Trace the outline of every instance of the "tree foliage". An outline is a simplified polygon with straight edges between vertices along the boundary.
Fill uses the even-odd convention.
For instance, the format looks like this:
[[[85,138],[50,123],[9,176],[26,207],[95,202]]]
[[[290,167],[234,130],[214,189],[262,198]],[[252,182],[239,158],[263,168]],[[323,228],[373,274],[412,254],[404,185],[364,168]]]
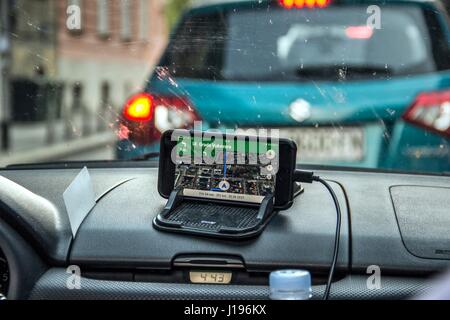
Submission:
[[[175,26],[177,22],[184,10],[189,4],[191,0],[168,0],[166,6],[166,19],[170,30]]]

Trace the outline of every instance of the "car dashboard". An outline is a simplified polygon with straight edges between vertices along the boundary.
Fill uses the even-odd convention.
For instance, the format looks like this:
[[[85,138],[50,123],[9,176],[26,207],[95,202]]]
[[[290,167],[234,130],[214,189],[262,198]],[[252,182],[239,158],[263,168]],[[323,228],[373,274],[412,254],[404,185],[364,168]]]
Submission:
[[[109,167],[88,166],[97,198],[96,204],[73,237],[62,194],[82,168],[29,168],[13,167],[0,171],[0,247],[3,253],[0,257],[0,277],[9,281],[0,282],[0,288],[8,299],[269,299],[268,279],[271,271],[283,269],[306,269],[312,273],[313,298],[320,299],[323,293],[333,253],[336,214],[333,202],[326,190],[319,184],[304,185],[304,192],[297,197],[290,208],[278,213],[259,237],[243,240],[224,240],[158,231],[152,227],[152,220],[164,208],[166,201],[157,192],[158,169],[150,165]],[[342,211],[339,256],[329,299],[403,299],[423,293],[429,288],[429,278],[450,266],[450,239],[447,231],[450,226],[450,218],[446,212],[450,206],[450,177],[359,171],[327,170],[320,168],[315,172],[328,181],[337,195]],[[191,276],[197,273],[225,275],[231,279],[225,283],[197,283]]]

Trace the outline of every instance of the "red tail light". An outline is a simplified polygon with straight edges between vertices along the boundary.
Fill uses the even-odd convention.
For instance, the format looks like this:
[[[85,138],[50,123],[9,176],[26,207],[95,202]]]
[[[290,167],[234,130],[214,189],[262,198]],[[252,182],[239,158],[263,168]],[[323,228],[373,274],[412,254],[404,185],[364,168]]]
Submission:
[[[151,95],[144,93],[140,93],[130,98],[125,106],[124,111],[124,115],[128,120],[133,121],[148,121],[152,119],[153,113],[153,98]]]
[[[123,114],[119,128],[118,137],[122,140],[128,139],[134,143],[142,145],[149,144],[159,140],[162,133],[170,129],[185,128],[191,128],[196,120],[201,120],[187,98],[175,96],[158,96],[145,93],[140,93],[130,98],[124,107]]]
[[[323,8],[327,7],[330,3],[330,0],[279,0],[280,5],[285,8],[287,9],[296,8],[300,9],[303,8]]]
[[[419,95],[411,106],[407,110],[402,118],[406,121],[448,137],[450,137],[450,90],[437,92],[423,93]]]

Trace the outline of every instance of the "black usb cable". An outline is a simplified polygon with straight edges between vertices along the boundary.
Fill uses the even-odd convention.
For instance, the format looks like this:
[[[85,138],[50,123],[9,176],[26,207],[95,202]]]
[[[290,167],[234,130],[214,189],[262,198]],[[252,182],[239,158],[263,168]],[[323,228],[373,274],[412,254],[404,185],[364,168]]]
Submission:
[[[318,182],[322,184],[327,189],[331,196],[333,200],[336,210],[337,218],[335,235],[333,255],[332,261],[326,285],[325,291],[323,296],[323,300],[328,300],[330,292],[333,277],[337,262],[339,250],[340,233],[341,225],[341,211],[337,197],[335,193],[329,184],[324,180],[318,176],[315,176],[313,172],[299,170],[295,170],[293,178],[295,182],[309,183]]]

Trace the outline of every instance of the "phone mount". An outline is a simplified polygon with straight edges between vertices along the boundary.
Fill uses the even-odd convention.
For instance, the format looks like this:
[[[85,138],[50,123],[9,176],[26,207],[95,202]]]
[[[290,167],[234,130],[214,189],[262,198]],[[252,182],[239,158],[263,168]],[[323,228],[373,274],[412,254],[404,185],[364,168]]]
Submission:
[[[277,213],[274,210],[274,198],[272,194],[266,195],[260,204],[252,204],[241,202],[222,201],[200,198],[184,197],[182,189],[174,189],[170,195],[167,203],[161,213],[157,215],[153,221],[154,227],[159,230],[220,238],[233,239],[243,239],[257,236],[262,232],[270,220]]]
[[[181,130],[169,131],[164,132],[161,138],[158,180],[158,191],[161,196],[168,200],[164,208],[153,220],[154,228],[166,231],[230,239],[240,239],[254,237],[260,234],[279,210],[287,210],[293,203],[294,197],[302,192],[303,188],[295,183],[293,176],[296,165],[297,148],[294,142],[287,139],[267,140],[267,137],[250,136],[233,134],[222,134],[222,141],[215,136],[206,132]],[[248,164],[248,160],[261,157],[268,160],[276,160],[277,170],[276,174],[260,174],[253,165],[249,168],[238,166]],[[207,169],[201,165],[211,166],[201,162],[196,164],[196,150],[201,152],[201,160],[206,149],[212,153],[218,150],[223,153],[223,162],[216,168],[216,163]],[[226,167],[228,153],[234,153],[233,158],[244,160],[240,165],[236,160],[235,167]],[[233,188],[228,180],[237,179],[245,184]],[[267,172],[272,172],[274,168],[271,163],[271,170],[268,164],[265,165]],[[246,180],[257,180],[247,186]],[[173,159],[174,155],[182,156],[179,160]],[[190,169],[191,159],[194,159],[194,165]],[[231,150],[224,151],[229,144]],[[184,162],[184,155],[190,160]],[[264,163],[260,163],[256,166],[263,167]]]

